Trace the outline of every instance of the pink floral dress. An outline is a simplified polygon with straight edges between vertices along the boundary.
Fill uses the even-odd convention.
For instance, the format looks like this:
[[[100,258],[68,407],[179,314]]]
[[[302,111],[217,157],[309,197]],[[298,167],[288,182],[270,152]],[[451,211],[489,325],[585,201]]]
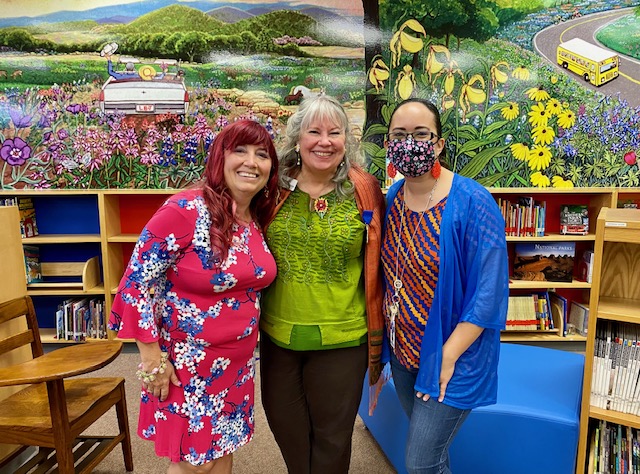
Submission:
[[[175,462],[186,461],[194,465],[200,465],[231,453],[251,440],[254,429],[254,352],[257,342],[260,307],[260,290],[272,283],[276,273],[275,263],[260,231],[253,222],[247,227],[239,225],[234,226],[233,241],[226,258],[219,266],[215,266],[209,239],[210,217],[200,191],[190,190],[174,195],[160,208],[143,229],[120,284],[112,309],[110,329],[117,331],[120,338],[134,338],[143,342],[159,342],[162,350],[167,351],[181,383],[180,387],[170,385],[169,397],[163,402],[142,389],[138,433],[142,438],[154,441],[156,453]]]

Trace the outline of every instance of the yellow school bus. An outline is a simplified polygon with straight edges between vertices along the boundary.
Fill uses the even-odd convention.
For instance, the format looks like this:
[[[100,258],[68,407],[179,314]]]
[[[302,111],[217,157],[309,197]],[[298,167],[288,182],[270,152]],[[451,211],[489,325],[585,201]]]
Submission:
[[[557,48],[557,63],[565,69],[568,69],[581,76],[586,81],[596,86],[600,86],[618,76],[619,58],[617,54],[592,44],[579,38],[575,38],[562,43]]]

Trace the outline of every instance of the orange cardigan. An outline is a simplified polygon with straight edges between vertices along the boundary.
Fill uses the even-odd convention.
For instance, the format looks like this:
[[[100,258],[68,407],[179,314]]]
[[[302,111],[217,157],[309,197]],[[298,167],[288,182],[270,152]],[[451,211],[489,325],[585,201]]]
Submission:
[[[383,296],[382,281],[382,269],[380,263],[380,258],[382,238],[382,226],[385,209],[384,197],[381,191],[378,180],[359,166],[352,166],[348,176],[354,185],[354,194],[357,206],[362,217],[364,210],[372,211],[373,215],[367,226],[367,237],[364,255],[364,269],[366,310],[368,334],[368,352],[369,384],[373,385],[377,382],[381,372],[381,358],[384,324],[382,309]],[[280,188],[276,207],[268,223],[273,220],[292,191],[286,188]],[[263,229],[266,236],[267,229]]]

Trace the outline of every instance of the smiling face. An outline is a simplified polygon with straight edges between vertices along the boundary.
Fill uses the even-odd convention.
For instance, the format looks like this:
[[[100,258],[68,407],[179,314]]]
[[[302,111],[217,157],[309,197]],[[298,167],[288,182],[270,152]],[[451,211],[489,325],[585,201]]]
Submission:
[[[224,150],[224,175],[226,184],[232,196],[236,202],[250,201],[266,184],[270,176],[271,164],[271,160],[267,148],[261,145],[238,145],[233,148]]]
[[[312,173],[329,174],[333,175],[344,157],[345,153],[346,136],[344,128],[329,118],[325,117],[312,120],[308,128],[302,131],[299,141],[302,164],[303,169]]]

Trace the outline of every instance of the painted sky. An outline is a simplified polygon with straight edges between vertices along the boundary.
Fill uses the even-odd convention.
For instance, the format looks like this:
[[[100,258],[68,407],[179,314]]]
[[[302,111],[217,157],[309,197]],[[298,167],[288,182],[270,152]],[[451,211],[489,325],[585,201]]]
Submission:
[[[8,18],[22,16],[34,17],[59,11],[80,11],[113,5],[119,5],[137,2],[141,0],[58,0],[54,1],[44,0],[0,0],[0,17]],[[361,16],[363,13],[362,2],[358,0],[291,0],[291,5],[306,4],[315,5],[338,11],[344,14]],[[256,5],[281,2],[283,0],[263,0],[255,1]],[[224,0],[228,3],[251,3],[251,0]],[[189,4],[189,0],[177,0],[181,3]],[[215,2],[212,1],[212,8],[215,8]]]

